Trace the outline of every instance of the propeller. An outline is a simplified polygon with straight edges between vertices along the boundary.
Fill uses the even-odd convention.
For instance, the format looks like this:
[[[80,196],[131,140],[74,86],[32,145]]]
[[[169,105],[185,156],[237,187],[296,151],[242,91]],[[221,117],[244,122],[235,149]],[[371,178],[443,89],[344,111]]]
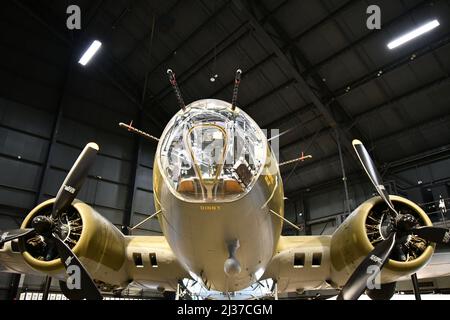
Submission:
[[[382,179],[374,163],[362,142],[358,140],[354,140],[352,144],[363,167],[375,188],[390,210],[392,217],[388,231],[388,235],[379,243],[375,247],[364,259],[355,270],[346,283],[338,296],[338,300],[357,300],[366,289],[369,280],[379,274],[391,255],[403,245],[408,238],[407,236],[413,234],[427,241],[442,244],[449,244],[450,240],[450,233],[449,229],[426,226],[418,227],[418,221],[412,214],[401,214],[396,211],[383,183]]]
[[[33,232],[34,230],[35,229],[28,228],[26,229],[18,229],[10,230],[3,232],[0,236],[0,246],[9,241],[11,241],[25,236]]]
[[[355,139],[352,143],[355,151],[363,167],[375,188],[380,196],[385,202],[395,215],[396,216],[400,215],[395,209],[391,201],[388,193],[386,190],[381,177],[375,165],[368,152],[361,141]]]
[[[58,235],[54,233],[53,236],[58,253],[67,271],[71,273],[71,277],[73,277],[72,289],[69,288],[68,294],[70,298],[71,295],[78,297],[82,299],[83,293],[88,300],[102,300],[102,296],[94,282],[85,268],[81,262],[66,243],[60,239]],[[78,271],[79,273],[79,279],[76,278]]]
[[[389,237],[376,246],[360,264],[347,281],[337,298],[339,300],[355,300],[359,298],[366,289],[369,280],[375,278],[378,273],[388,260],[391,253],[394,247],[396,238],[396,233],[391,233]],[[372,270],[372,273],[367,271]],[[370,268],[375,267],[377,268]]]
[[[94,163],[95,157],[99,149],[98,145],[94,143],[88,143],[85,147],[72,167],[58,192],[54,204],[52,214],[52,218],[55,219],[60,211],[64,209],[72,203],[84,182],[93,163]]]
[[[101,295],[93,280],[83,265],[71,249],[61,238],[63,226],[60,216],[72,203],[83,184],[94,161],[96,155],[99,149],[98,145],[94,143],[89,143],[85,147],[75,162],[57,193],[50,216],[40,215],[33,218],[32,223],[32,228],[12,230],[7,231],[0,235],[0,245],[8,241],[23,238],[33,233],[43,237],[51,251],[55,248],[70,278],[74,282],[68,286],[67,295],[79,299],[97,300],[102,299]]]
[[[410,231],[414,234],[428,241],[433,242],[440,244],[449,245],[450,239],[450,230],[445,228],[433,227],[428,226],[424,226],[422,227],[414,228]]]

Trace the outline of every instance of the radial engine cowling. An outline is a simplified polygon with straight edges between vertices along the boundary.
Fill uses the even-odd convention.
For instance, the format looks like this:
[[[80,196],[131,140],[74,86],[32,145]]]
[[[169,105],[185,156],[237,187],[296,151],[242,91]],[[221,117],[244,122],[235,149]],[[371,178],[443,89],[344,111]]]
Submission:
[[[125,250],[126,240],[119,230],[90,206],[76,199],[69,208],[59,216],[60,236],[83,263],[94,280],[114,285],[123,285],[127,280],[125,264],[126,257]],[[65,278],[65,269],[55,250],[49,241],[40,236],[32,235],[20,240],[19,245],[25,260],[33,269],[55,277],[61,279]],[[54,198],[42,203],[31,211],[22,223],[22,228],[30,228],[34,217],[41,215],[51,216]]]
[[[334,286],[339,287],[343,286],[349,277],[366,256],[371,252],[376,244],[388,236],[388,228],[390,216],[386,205],[380,197],[374,197],[361,204],[339,227],[334,233],[332,237],[330,250],[331,258],[331,279]],[[381,271],[381,283],[388,283],[397,281],[400,277],[413,274],[428,263],[434,251],[434,245],[412,234],[408,239],[407,243],[403,246],[400,255],[397,251],[395,258],[392,254],[391,257]],[[395,208],[402,214],[410,213],[416,218],[421,226],[432,226],[431,221],[423,210],[413,202],[398,196],[390,196]]]

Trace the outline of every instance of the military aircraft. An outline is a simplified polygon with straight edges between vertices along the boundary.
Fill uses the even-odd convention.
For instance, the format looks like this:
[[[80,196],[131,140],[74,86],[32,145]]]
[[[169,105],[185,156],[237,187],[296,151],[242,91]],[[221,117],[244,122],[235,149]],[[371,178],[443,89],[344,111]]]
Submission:
[[[278,162],[268,140],[254,120],[235,104],[241,72],[237,72],[232,103],[213,99],[199,100],[185,106],[173,72],[168,70],[170,80],[181,108],[167,125],[160,138],[153,137],[128,125],[123,126],[158,142],[153,173],[154,197],[156,212],[150,217],[157,217],[164,236],[127,236],[87,204],[75,199],[99,149],[95,143],[87,144],[65,179],[55,198],[41,203],[27,215],[20,229],[1,233],[0,264],[6,272],[42,274],[59,279],[62,291],[69,299],[102,299],[101,290],[125,288],[131,284],[168,291],[177,290],[182,279],[195,279],[207,289],[226,293],[239,291],[265,279],[273,279],[275,292],[331,288],[340,290],[338,299],[355,300],[365,291],[374,299],[392,297],[396,280],[416,273],[430,261],[437,243],[449,244],[450,230],[434,227],[426,213],[410,200],[387,193],[380,176],[363,143],[354,139],[353,147],[363,167],[379,195],[361,204],[331,235],[309,236],[281,236],[282,223],[289,223],[284,217],[284,192]]]

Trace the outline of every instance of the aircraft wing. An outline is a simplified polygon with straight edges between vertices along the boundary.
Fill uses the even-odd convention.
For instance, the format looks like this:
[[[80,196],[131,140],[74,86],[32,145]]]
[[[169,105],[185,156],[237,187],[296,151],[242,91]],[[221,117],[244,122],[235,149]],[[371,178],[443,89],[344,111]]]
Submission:
[[[160,290],[163,288],[167,290],[176,290],[177,284],[179,280],[190,277],[188,273],[183,269],[170,248],[164,236],[128,236],[127,254],[127,261],[130,279],[133,279],[133,285],[141,286],[147,288]],[[136,254],[142,258],[142,265],[140,266],[136,258]]]
[[[450,252],[435,252],[432,257],[430,261],[427,265],[417,272],[418,279],[426,279],[433,278],[450,276]],[[400,280],[410,280],[410,276],[406,276],[399,279]]]
[[[287,292],[329,288],[327,281],[330,275],[330,250],[331,236],[281,236],[275,255],[267,268],[263,278],[272,278],[277,282],[278,292]]]
[[[274,279],[277,283],[278,287],[278,292],[300,292],[308,290],[331,289],[331,258],[330,254],[331,236],[282,236],[273,259],[268,266],[262,280],[270,278]],[[421,268],[417,273],[418,279],[423,279],[450,276],[450,252],[435,252],[428,264]],[[406,280],[410,281],[410,276],[406,275],[398,279],[398,281]]]
[[[182,268],[175,257],[166,240],[163,236],[127,236],[123,238],[125,243],[124,248],[125,252],[119,255],[126,256],[120,268],[110,268],[100,253],[98,257],[92,256],[88,258],[83,256],[79,257],[86,265],[87,269],[94,279],[112,287],[112,288],[125,287],[131,283],[135,286],[157,290],[176,290],[178,281],[189,276],[186,271]],[[46,275],[45,270],[37,270],[28,265],[20,252],[16,243],[12,242],[7,242],[0,250],[0,272],[32,274],[37,275]],[[64,270],[62,269],[58,272],[52,272],[51,276],[61,279],[65,278]]]
[[[19,273],[39,275],[40,273],[29,266],[25,261],[23,257],[18,248],[17,242],[6,242],[0,249],[0,272],[15,273]]]

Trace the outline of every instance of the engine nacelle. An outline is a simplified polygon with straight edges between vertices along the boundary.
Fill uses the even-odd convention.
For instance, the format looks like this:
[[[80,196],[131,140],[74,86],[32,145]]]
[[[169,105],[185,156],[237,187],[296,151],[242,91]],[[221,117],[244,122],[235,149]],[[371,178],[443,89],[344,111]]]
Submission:
[[[128,279],[126,267],[126,240],[122,233],[113,225],[90,206],[76,199],[70,207],[61,215],[64,236],[62,238],[82,262],[94,280],[112,285],[120,286],[125,285]],[[40,236],[32,236],[25,239],[21,239],[19,243],[24,259],[33,269],[63,280],[66,276],[62,262]],[[22,223],[22,228],[31,227],[31,222],[36,215],[51,215],[54,199],[42,203],[31,211]]]
[[[378,196],[368,200],[355,209],[351,215],[342,223],[334,233],[332,237],[330,250],[331,260],[331,278],[333,286],[338,287],[343,286],[349,277],[366,256],[373,250],[375,245],[387,236],[386,227],[383,223],[388,217],[387,207],[383,200]],[[408,242],[407,261],[389,259],[381,272],[381,283],[387,283],[394,282],[403,276],[413,274],[428,263],[434,251],[434,244],[429,243],[424,240],[414,236],[410,236]],[[408,213],[413,215],[419,222],[420,226],[431,226],[432,224],[425,212],[418,206],[409,200],[398,196],[390,196],[396,210],[402,213]]]

